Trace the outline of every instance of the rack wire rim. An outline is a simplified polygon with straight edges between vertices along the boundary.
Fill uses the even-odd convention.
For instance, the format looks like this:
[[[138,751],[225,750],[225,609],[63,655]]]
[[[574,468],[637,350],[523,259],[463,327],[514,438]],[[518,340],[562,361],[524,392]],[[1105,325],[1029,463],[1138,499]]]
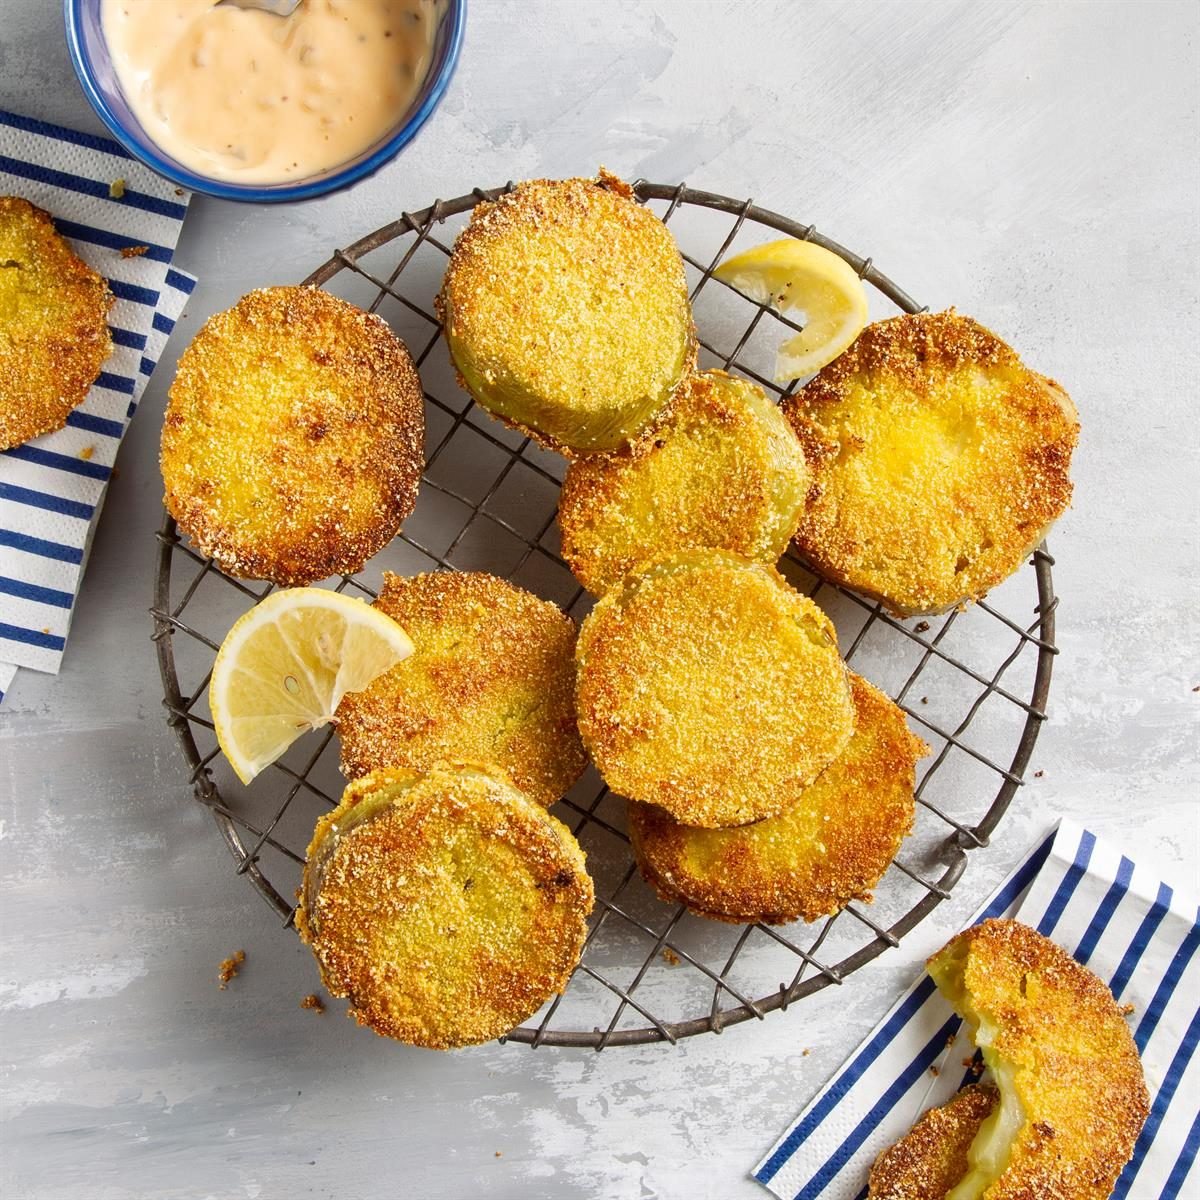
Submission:
[[[828,918],[808,952],[800,950],[770,926],[746,926],[719,978],[691,958],[690,963],[716,979],[712,1010],[705,1016],[670,1022],[660,1021],[624,990],[582,962],[581,967],[623,1000],[606,1031],[551,1030],[546,1025],[517,1027],[500,1040],[529,1044],[584,1048],[669,1042],[757,1019],[832,985],[837,984],[899,942],[949,896],[965,871],[969,850],[986,846],[1021,783],[1044,719],[1055,653],[1055,597],[1051,569],[1053,561],[1043,542],[1031,555],[1038,595],[1037,620],[1025,631],[1004,615],[982,605],[994,617],[1012,627],[1022,638],[1009,661],[1021,652],[1025,639],[1036,644],[1037,658],[1031,700],[1022,703],[953,658],[944,655],[955,667],[987,684],[976,705],[997,691],[1025,710],[1026,719],[1009,767],[1000,771],[1004,778],[986,814],[972,826],[961,826],[939,812],[945,823],[956,828],[943,845],[944,870],[936,881],[923,878],[897,863],[900,870],[925,886],[926,893],[908,912],[884,929],[851,905],[844,910],[874,931],[875,937],[831,967],[812,958],[840,913]],[[181,691],[173,653],[173,633],[178,629],[209,643],[179,619],[200,579],[215,566],[182,544],[171,516],[166,513],[160,530],[153,607],[155,643],[169,725],[174,728],[190,771],[195,798],[209,809],[239,869],[288,925],[295,909],[266,878],[239,831],[239,825],[258,840],[258,849],[267,843],[298,861],[296,854],[226,807],[208,769],[217,752],[201,756],[190,725],[208,724],[188,711],[205,687],[203,680],[191,702]],[[732,214],[738,219],[710,264],[683,257],[703,273],[693,296],[711,279],[712,273],[744,222],[750,221],[800,239],[813,241],[843,258],[860,276],[908,314],[927,310],[866,259],[808,226],[743,200],[679,185],[662,185],[639,180],[632,186],[639,201],[667,200],[666,222],[680,205],[694,205]],[[400,237],[415,233],[416,240],[392,275],[393,284],[420,242],[429,241],[446,251],[430,234],[434,226],[513,189],[511,181],[501,188],[481,189],[408,213],[335,253],[302,282],[319,287],[344,269],[356,269],[378,287],[377,305],[386,293],[407,304],[386,285],[355,266],[361,257]],[[725,1009],[717,1007],[723,987],[728,995],[741,995],[723,979],[754,928],[788,945],[802,960],[794,983]],[[177,547],[203,566],[181,603],[171,607],[171,564]],[[684,911],[680,905],[661,934],[640,926],[658,941],[642,967],[648,968]],[[833,584],[829,585],[872,612],[858,638],[876,618],[892,622],[881,607]],[[600,901],[601,921],[618,908],[616,900],[637,868],[632,864],[610,897]],[[613,1028],[627,1004],[648,1019],[642,1028]],[[762,306],[730,358],[734,360],[766,307]],[[241,581],[222,577],[257,601],[263,597]],[[593,812],[571,805],[583,818],[604,824]],[[917,637],[927,651],[914,679],[936,647]],[[497,441],[515,463],[522,452]],[[479,501],[463,529],[468,529],[486,501]],[[296,777],[292,795],[305,782],[303,773],[288,772]],[[473,406],[469,404],[456,418],[456,427]],[[769,379],[756,380],[781,395]],[[605,794],[603,789],[591,807],[595,809]],[[805,979],[803,974],[810,965],[817,969]],[[441,334],[437,329],[425,354]]]

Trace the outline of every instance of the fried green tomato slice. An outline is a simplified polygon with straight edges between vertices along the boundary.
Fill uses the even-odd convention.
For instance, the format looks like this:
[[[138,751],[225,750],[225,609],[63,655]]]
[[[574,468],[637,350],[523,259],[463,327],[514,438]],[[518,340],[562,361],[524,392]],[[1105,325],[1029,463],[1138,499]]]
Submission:
[[[603,171],[600,179],[532,180],[493,201],[479,203],[454,247],[437,303],[452,361],[464,385],[484,409],[553,448],[574,454],[615,449],[635,438],[669,403],[672,393],[695,361],[696,343],[682,258],[664,223],[633,199],[628,185]]]
[[[703,829],[680,824],[656,806],[629,803],[629,834],[641,873],[664,899],[681,902],[699,915],[737,923],[811,921],[838,911],[853,899],[866,899],[896,854],[913,823],[915,764],[929,748],[908,730],[903,712],[888,698],[857,674],[849,673],[856,720],[853,736],[841,755],[779,815],[734,829]]]
[[[0,450],[12,448],[40,435],[62,428],[71,412],[83,402],[113,349],[107,318],[114,299],[105,280],[79,259],[55,229],[51,215],[20,197],[0,197]]]
[[[547,807],[556,802],[579,777],[587,763],[573,711],[575,624],[557,606],[503,580],[484,573],[437,572],[406,578],[387,573],[375,606],[399,623],[413,641],[414,653],[361,692],[346,694],[337,711],[343,773],[350,779],[389,765],[425,770],[444,758],[490,759],[496,762],[528,796]]]
[[[570,831],[511,784],[494,764],[443,764],[423,773],[391,767],[349,784],[338,807],[320,819],[309,847],[296,925],[315,955],[325,987],[335,996],[349,998],[356,1020],[381,1034],[413,1045],[443,1049],[486,1042],[509,1031],[564,988],[581,953],[594,896],[583,853]]]
[[[783,405],[813,470],[814,484],[794,542],[820,574],[881,601],[898,614],[937,613],[980,598],[1016,571],[1071,501],[1069,467],[1079,430],[1077,414],[1068,396],[1057,384],[1025,367],[1012,349],[974,319],[949,312],[901,316],[869,325],[854,344]]]
[[[814,603],[791,588],[774,568],[722,551],[691,551],[653,561],[604,596],[584,621],[578,641],[576,700],[580,731],[602,777],[614,791],[636,801],[658,805],[680,823],[711,828],[739,825],[776,815],[798,800],[804,788],[846,748],[854,728],[854,711],[846,669],[839,657],[833,625]]]
[[[968,1152],[983,1123],[997,1105],[998,1095],[994,1089],[981,1085],[970,1085],[957,1093],[947,1104],[927,1111],[905,1137],[879,1155],[870,1172],[868,1200],[943,1200],[968,1171]]]
[[[1125,1018],[1107,986],[1067,952],[1027,925],[1013,920],[988,920],[958,935],[927,963],[931,977],[948,1000],[968,1021],[1000,1096],[999,1105],[983,1124],[968,1153],[968,1171],[946,1195],[947,1200],[1106,1200],[1130,1156],[1148,1112],[1149,1100],[1139,1056]]]
[[[638,445],[609,455],[595,455],[573,461],[565,476],[558,511],[563,556],[579,580],[592,594],[601,595],[644,560],[666,552],[705,548],[727,549],[772,565],[781,557],[796,529],[805,503],[810,477],[800,444],[776,405],[756,385],[716,370],[693,374],[678,392],[669,417]]]
[[[382,320],[322,290],[310,287],[276,287],[250,292],[232,308],[209,319],[181,357],[171,389],[160,448],[166,507],[200,552],[212,556],[226,573],[301,586],[333,575],[354,573],[391,540],[414,507],[423,463],[424,411],[420,379],[407,349]]]

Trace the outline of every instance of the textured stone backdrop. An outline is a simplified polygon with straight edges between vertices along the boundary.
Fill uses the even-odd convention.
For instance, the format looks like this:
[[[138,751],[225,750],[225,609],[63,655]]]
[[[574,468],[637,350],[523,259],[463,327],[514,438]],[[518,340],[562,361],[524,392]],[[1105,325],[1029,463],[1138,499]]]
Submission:
[[[291,208],[251,208],[196,198],[178,255],[202,280],[122,451],[60,678],[22,673],[0,718],[1,1050],[5,1064],[0,1189],[7,1200],[155,1200],[432,1197],[749,1199],[763,1194],[744,1173],[912,977],[920,956],[960,924],[1053,814],[1070,813],[1129,848],[1194,876],[1197,857],[1197,490],[1198,10],[1192,2],[1054,3],[664,0],[603,4],[571,0],[472,0],[464,58],[444,106],[399,160],[351,193]],[[992,325],[1075,396],[1083,419],[1076,505],[1053,536],[1062,651],[1033,779],[953,900],[902,949],[788,1014],[670,1047],[590,1052],[495,1046],[444,1057],[380,1043],[336,1013],[318,1018],[297,1006],[316,981],[309,956],[233,869],[213,825],[189,799],[181,757],[163,720],[148,632],[154,530],[159,520],[158,425],[174,358],[203,318],[253,286],[302,278],[333,247],[435,198],[524,176],[590,172],[595,166],[752,197],[860,249],[931,306],[955,304]],[[56,0],[0,0],[0,106],[98,131],[69,67]],[[238,946],[249,954],[243,974],[225,993],[215,987],[216,963]]]

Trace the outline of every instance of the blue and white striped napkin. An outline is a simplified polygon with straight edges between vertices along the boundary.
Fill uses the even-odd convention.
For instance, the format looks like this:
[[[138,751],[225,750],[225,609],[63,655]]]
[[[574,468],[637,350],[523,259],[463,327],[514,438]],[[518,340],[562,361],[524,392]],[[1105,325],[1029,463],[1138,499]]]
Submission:
[[[1134,1005],[1130,1019],[1152,1099],[1152,1110],[1131,1159],[1113,1194],[1113,1200],[1168,1200],[1197,1193],[1200,1140],[1200,1058],[1193,1058],[1200,1036],[1200,914],[1195,893],[1166,885],[1154,870],[1138,865],[1072,821],[1064,820],[1021,864],[975,918],[1016,917],[1050,937],[1109,983],[1119,1003]],[[903,1136],[926,1109],[943,1104],[974,1075],[972,1040],[926,974],[894,1007],[755,1169],[753,1176],[783,1200],[852,1200],[865,1196],[868,1170],[879,1152]]]
[[[0,194],[19,195],[49,212],[78,255],[108,280],[116,300],[109,317],[115,349],[83,404],[69,415],[65,428],[0,453],[0,701],[18,666],[57,673],[90,544],[121,439],[159,357],[195,283],[194,277],[171,266],[190,196],[137,162],[113,141],[0,111]],[[122,248],[147,247],[141,255],[123,257]],[[115,181],[124,181],[123,196],[109,195]]]

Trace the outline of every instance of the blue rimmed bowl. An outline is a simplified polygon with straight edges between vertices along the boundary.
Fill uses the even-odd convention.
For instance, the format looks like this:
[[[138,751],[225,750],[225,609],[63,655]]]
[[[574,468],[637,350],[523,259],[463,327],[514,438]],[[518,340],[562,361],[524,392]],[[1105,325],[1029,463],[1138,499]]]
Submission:
[[[68,50],[83,91],[105,125],[129,152],[163,176],[185,188],[225,199],[255,202],[278,202],[302,200],[334,192],[369,176],[393,158],[417,134],[442,99],[458,61],[466,18],[466,0],[448,0],[434,43],[430,67],[422,87],[407,111],[399,116],[393,130],[354,159],[305,180],[274,184],[237,184],[196,173],[164,152],[144,131],[122,94],[101,28],[101,0],[63,0]]]

